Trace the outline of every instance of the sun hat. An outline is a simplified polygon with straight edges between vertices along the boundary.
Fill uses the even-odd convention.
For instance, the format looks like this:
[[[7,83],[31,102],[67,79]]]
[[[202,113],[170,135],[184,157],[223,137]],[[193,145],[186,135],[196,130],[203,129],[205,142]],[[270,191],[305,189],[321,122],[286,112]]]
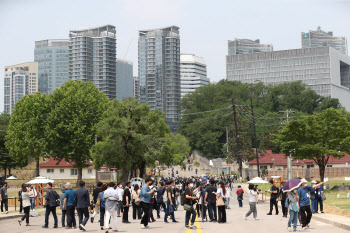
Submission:
[[[305,179],[301,179],[301,183],[306,183],[309,182]]]

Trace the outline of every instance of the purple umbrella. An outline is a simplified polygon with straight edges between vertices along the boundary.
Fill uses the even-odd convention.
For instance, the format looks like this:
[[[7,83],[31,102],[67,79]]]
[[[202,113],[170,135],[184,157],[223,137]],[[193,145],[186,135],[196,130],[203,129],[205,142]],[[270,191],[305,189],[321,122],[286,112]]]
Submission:
[[[284,184],[283,188],[283,192],[290,192],[294,189],[298,188],[302,183],[300,179],[292,179],[290,180]]]

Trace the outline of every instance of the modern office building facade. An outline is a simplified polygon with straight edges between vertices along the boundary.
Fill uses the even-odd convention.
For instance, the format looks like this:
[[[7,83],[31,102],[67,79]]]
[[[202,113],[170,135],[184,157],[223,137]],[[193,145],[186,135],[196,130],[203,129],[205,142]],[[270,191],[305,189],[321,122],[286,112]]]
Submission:
[[[181,54],[180,59],[180,63],[181,85],[181,98],[182,98],[187,94],[193,93],[199,87],[208,85],[210,82],[209,78],[207,78],[207,73],[206,64],[203,58],[196,56],[193,54]]]
[[[147,103],[151,109],[159,109],[165,113],[168,125],[169,125],[173,131],[176,128],[179,117],[178,107],[181,96],[180,89],[180,42],[179,27],[175,26],[170,26],[170,27],[148,30],[143,30],[139,31],[139,39],[138,43],[139,53],[138,67],[140,82],[140,102]]]
[[[117,64],[116,62],[117,68],[116,72],[117,74],[117,80],[116,85],[117,95],[117,99],[121,101],[125,98],[132,97],[134,96],[133,83],[134,82],[133,77],[133,63],[130,61],[119,59],[117,59]]]
[[[327,46],[332,47],[344,54],[348,55],[348,51],[347,38],[345,37],[337,37],[333,36],[333,32],[330,31],[328,32],[323,31],[319,26],[316,31],[309,30],[309,32],[308,33],[302,32],[301,35],[302,48],[321,47],[325,47]]]
[[[34,57],[34,61],[38,63],[38,70],[39,86],[38,91],[42,93],[50,94],[54,89],[58,88],[65,82],[69,80],[69,76],[68,72],[69,66],[69,39],[48,39],[48,40],[35,41]]]
[[[4,111],[7,113],[12,114],[12,112],[16,103],[27,94],[33,94],[38,91],[38,63],[34,62],[28,62],[10,66],[6,66],[4,76],[5,74],[4,81]]]
[[[109,25],[99,27],[79,30],[73,30],[69,32],[69,75],[70,79],[75,80],[90,81],[94,83],[94,85],[110,99],[116,99],[116,31],[115,26]]]
[[[228,41],[228,55],[247,54],[248,54],[273,51],[273,45],[269,44],[260,44],[260,40],[259,39],[255,40],[245,39],[236,39],[232,41]]]
[[[133,87],[134,97],[136,100],[140,100],[140,80],[138,76],[134,76],[136,77],[133,77]]]
[[[316,48],[308,48],[269,52],[254,54],[236,55],[226,56],[226,72],[227,80],[234,81],[240,81],[246,83],[251,83],[262,82],[268,85],[276,85],[287,82],[291,82],[300,80],[312,89],[318,94],[322,96],[329,96],[333,98],[338,98],[343,107],[350,111],[350,58],[331,47],[320,47]]]

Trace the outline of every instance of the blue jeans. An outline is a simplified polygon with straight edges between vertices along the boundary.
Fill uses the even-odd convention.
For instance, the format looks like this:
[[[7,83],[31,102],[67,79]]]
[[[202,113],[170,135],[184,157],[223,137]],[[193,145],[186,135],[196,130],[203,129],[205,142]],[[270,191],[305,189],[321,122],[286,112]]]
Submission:
[[[30,199],[31,206],[31,210],[34,210],[35,208],[35,199],[36,198],[32,197]]]
[[[170,215],[172,219],[172,221],[175,221],[174,212],[170,213],[169,212],[170,202],[168,202],[167,205],[166,212],[165,210],[164,222],[167,222],[167,217]]]
[[[188,224],[189,226],[189,221],[192,214],[192,216],[191,223],[194,224],[195,222],[196,216],[196,212],[194,208],[193,209],[193,205],[190,211],[186,211],[185,222],[186,227]]]
[[[315,200],[311,200],[311,207],[312,213],[314,213],[318,212],[318,202],[315,198]]]
[[[297,228],[298,218],[298,212],[292,211],[294,210],[289,210],[290,217],[288,223],[288,227],[291,227],[292,222],[293,224],[293,229],[296,229]]]

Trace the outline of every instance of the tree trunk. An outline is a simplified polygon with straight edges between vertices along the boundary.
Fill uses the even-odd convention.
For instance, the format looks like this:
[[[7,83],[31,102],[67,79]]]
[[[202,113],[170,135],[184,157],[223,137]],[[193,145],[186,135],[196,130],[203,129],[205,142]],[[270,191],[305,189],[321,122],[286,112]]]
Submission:
[[[122,172],[123,172],[120,182],[123,184],[124,184],[128,181],[129,175],[129,170],[128,172],[126,168],[123,168]]]
[[[142,162],[142,163],[139,169],[140,169],[140,176],[142,179],[145,173],[146,167],[146,162]]]
[[[40,176],[39,163],[40,159],[37,159],[36,162],[36,169],[35,173],[36,175],[35,174],[36,177]]]
[[[80,166],[78,169],[77,185],[76,187],[78,188],[79,186],[79,182],[82,181],[82,169]]]
[[[325,167],[327,166],[323,165],[319,165],[319,170],[320,178],[321,180],[319,181],[323,182],[324,181]]]
[[[7,168],[6,166],[4,170],[5,174],[4,172],[4,177],[2,178],[4,182],[6,180],[7,176]]]
[[[11,167],[8,168],[9,172],[9,176],[11,176]]]

